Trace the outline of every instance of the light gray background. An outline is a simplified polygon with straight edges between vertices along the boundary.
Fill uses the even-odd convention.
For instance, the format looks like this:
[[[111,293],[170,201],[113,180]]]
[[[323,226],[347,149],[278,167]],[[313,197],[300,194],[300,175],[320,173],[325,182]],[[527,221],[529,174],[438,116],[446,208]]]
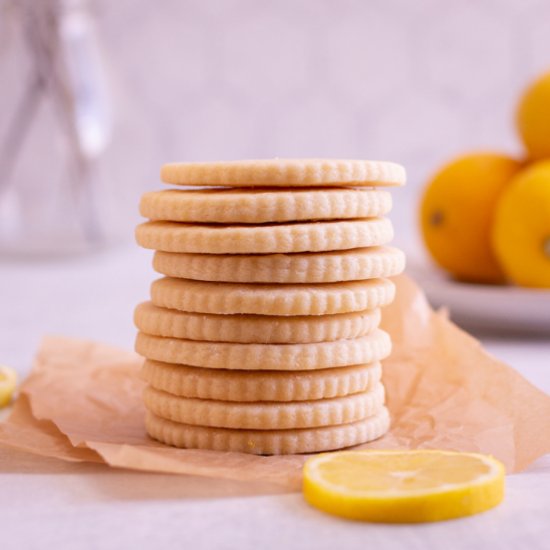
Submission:
[[[521,155],[521,147],[514,131],[514,114],[519,93],[536,75],[550,69],[550,3],[543,0],[464,0],[457,2],[434,0],[284,0],[274,1],[242,0],[117,0],[92,2],[115,113],[114,136],[102,160],[103,207],[127,240],[137,217],[135,205],[142,190],[158,187],[158,170],[163,162],[179,160],[206,160],[284,156],[324,156],[396,160],[407,166],[410,185],[394,195],[398,242],[408,245],[416,231],[416,204],[421,186],[444,160],[473,149],[494,149]],[[38,187],[42,195],[54,181],[44,181],[44,168],[55,181],[60,143],[55,138],[55,122],[49,102],[45,101],[16,176],[22,185]],[[28,62],[10,9],[5,8],[0,21],[0,136],[4,133],[8,113],[26,81]]]

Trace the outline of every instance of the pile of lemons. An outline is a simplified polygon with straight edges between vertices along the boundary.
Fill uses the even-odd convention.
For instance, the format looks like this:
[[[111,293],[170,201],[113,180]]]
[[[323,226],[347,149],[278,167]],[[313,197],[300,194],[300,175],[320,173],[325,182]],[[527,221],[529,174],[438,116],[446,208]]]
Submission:
[[[476,153],[463,156],[443,167],[427,185],[421,201],[421,225],[424,241],[434,260],[455,278],[467,282],[491,284],[513,283],[529,287],[550,288],[550,72],[531,85],[521,99],[517,111],[517,127],[527,153],[525,159],[516,159],[498,153]]]

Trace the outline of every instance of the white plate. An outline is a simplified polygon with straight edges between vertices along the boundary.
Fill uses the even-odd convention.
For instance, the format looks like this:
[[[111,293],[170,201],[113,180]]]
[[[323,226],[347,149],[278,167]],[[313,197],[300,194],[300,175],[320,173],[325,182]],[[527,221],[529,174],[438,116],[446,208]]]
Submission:
[[[494,331],[502,331],[550,336],[550,290],[529,289],[511,286],[495,286],[461,283],[452,280],[434,267],[409,262],[407,271],[423,288],[431,304],[436,308],[443,307],[448,309],[453,320],[464,327]]]

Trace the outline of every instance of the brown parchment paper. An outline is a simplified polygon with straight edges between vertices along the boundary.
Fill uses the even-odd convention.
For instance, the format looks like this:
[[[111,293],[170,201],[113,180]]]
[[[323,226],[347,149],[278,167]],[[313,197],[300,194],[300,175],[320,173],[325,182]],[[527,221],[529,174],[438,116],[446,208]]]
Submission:
[[[391,430],[386,436],[360,448],[436,448],[491,453],[504,462],[509,472],[517,472],[541,455],[550,452],[550,397],[533,386],[514,370],[486,353],[479,342],[449,321],[444,312],[434,312],[415,283],[404,275],[396,278],[398,299],[384,311],[383,327],[392,335],[394,346],[392,357],[384,362],[384,378],[392,420]],[[11,416],[0,425],[0,443],[41,455],[72,461],[104,462],[115,467],[156,472],[188,474],[270,484],[290,490],[299,489],[304,456],[261,457],[236,453],[174,449],[157,443],[147,438],[143,424],[144,411],[140,396],[144,383],[139,379],[140,357],[102,344],[50,336],[44,340],[36,357],[33,371],[23,385]]]

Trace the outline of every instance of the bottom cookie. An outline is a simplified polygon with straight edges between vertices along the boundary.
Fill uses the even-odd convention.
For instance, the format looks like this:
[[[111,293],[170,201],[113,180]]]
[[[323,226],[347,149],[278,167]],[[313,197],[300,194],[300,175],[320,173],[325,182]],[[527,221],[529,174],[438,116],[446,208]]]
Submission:
[[[181,448],[203,449],[227,452],[238,452],[261,455],[300,454],[336,450],[368,442],[378,438],[385,434],[389,428],[390,422],[388,410],[384,406],[379,413],[366,419],[347,424],[317,428],[282,430],[241,430],[187,425],[163,419],[150,412],[146,413],[145,424],[147,432],[152,438],[169,445]]]

